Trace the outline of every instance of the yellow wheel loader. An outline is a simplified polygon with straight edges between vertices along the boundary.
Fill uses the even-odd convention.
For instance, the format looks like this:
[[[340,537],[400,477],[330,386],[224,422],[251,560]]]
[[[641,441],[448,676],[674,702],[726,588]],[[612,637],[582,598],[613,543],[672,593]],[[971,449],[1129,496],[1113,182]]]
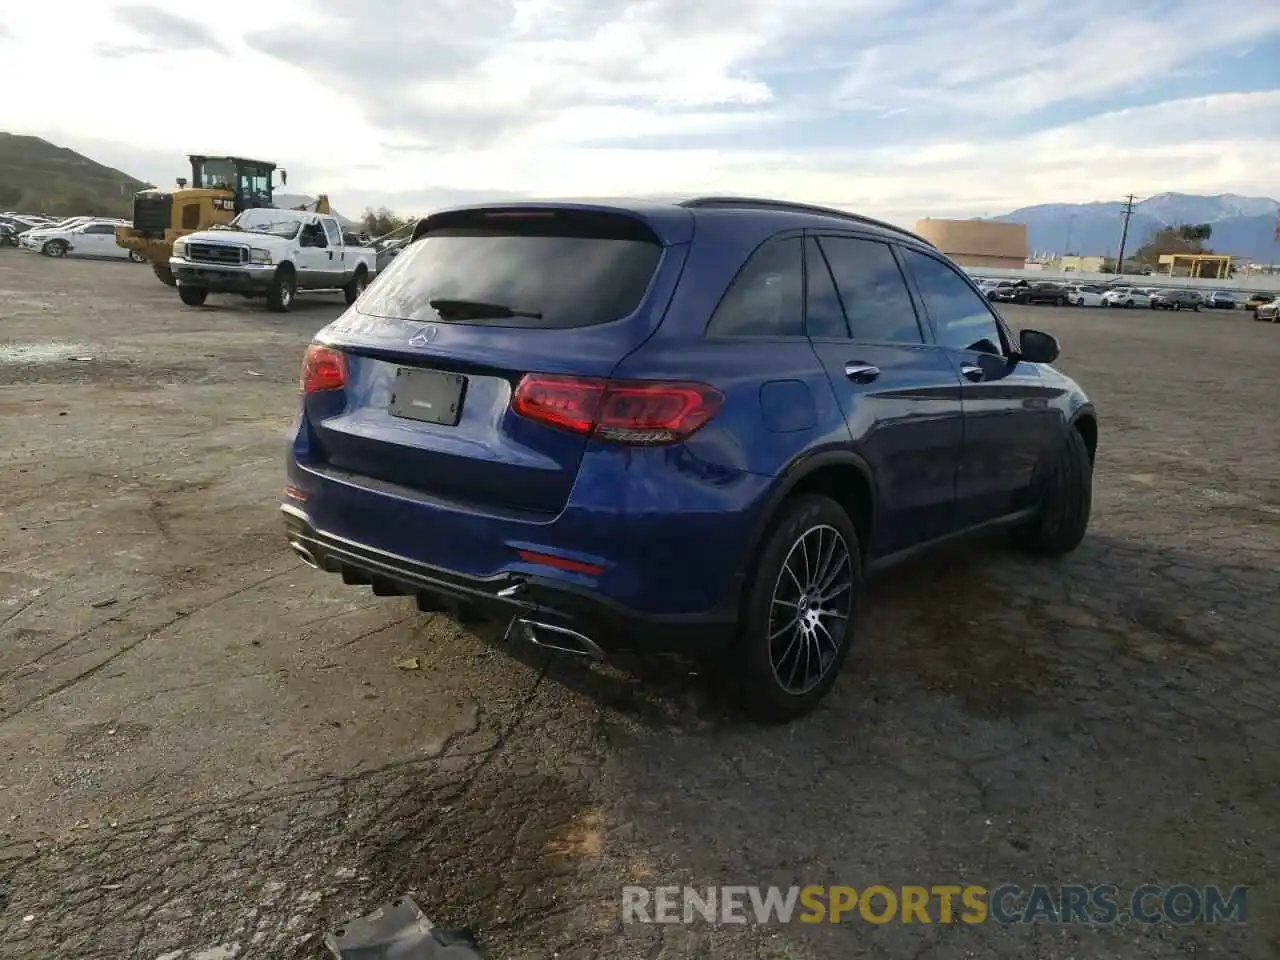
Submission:
[[[168,264],[174,241],[187,234],[229,223],[245,209],[273,207],[273,177],[278,167],[273,163],[238,157],[190,155],[191,181],[179,177],[176,189],[153,188],[137,193],[134,199],[132,225],[116,229],[116,241],[119,246],[140,253],[150,263],[157,277],[168,286],[176,285]],[[329,213],[327,197],[321,196],[314,205],[317,212]],[[287,172],[280,168],[281,185],[287,182]]]

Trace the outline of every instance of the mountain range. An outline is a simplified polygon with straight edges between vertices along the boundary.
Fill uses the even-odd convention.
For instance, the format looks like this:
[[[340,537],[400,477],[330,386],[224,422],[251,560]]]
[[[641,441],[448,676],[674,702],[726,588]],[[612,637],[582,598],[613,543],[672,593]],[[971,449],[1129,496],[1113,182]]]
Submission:
[[[1208,223],[1212,228],[1212,235],[1205,245],[1212,250],[1265,263],[1280,262],[1280,246],[1276,239],[1277,220],[1280,204],[1276,199],[1228,194],[1208,196],[1163,192],[1134,204],[1126,244],[1126,255],[1136,251],[1150,236],[1163,227]],[[1116,256],[1122,231],[1123,201],[1072,204],[1043,204],[1025,207],[991,219],[996,221],[1026,224],[1031,253]]]

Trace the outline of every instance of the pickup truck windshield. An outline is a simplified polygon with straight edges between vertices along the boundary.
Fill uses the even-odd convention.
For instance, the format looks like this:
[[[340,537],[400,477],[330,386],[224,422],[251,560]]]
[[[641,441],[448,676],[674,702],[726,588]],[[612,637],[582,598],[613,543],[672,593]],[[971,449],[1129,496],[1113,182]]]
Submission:
[[[270,221],[264,221],[259,218],[242,220],[242,217],[237,217],[230,225],[235,229],[245,232],[268,234],[272,236],[291,239],[297,236],[302,222],[296,219],[285,219]]]

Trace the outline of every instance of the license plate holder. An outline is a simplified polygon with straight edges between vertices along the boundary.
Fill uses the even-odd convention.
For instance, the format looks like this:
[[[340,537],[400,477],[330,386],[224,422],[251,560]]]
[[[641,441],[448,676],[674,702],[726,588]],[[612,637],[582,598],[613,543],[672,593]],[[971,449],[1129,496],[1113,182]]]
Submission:
[[[468,379],[461,375],[439,371],[400,367],[396,373],[388,409],[394,417],[445,426],[456,426],[460,420]]]

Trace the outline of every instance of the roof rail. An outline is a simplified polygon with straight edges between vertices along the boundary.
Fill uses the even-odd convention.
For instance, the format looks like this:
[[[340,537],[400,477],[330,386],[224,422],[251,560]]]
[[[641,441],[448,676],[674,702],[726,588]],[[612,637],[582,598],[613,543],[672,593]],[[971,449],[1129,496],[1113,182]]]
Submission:
[[[826,216],[870,225],[900,234],[933,247],[932,242],[905,228],[877,219],[835,208],[790,201],[744,197],[713,196],[683,200],[678,205],[688,208],[707,208],[711,207],[768,209]]]

